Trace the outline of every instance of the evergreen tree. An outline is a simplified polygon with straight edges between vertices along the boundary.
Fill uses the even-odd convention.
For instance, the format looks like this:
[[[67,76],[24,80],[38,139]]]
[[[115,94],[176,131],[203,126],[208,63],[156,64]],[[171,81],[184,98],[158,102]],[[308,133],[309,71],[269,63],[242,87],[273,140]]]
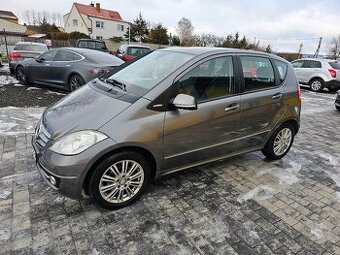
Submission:
[[[148,25],[147,21],[143,18],[141,13],[140,12],[137,18],[136,18],[130,26],[130,40],[132,41],[136,41],[137,37],[141,37],[140,38],[142,42],[146,42],[148,34],[149,34]],[[124,35],[127,40],[129,37],[129,32],[127,31],[125,35]]]
[[[167,45],[169,41],[168,38],[167,32],[167,28],[165,27],[160,23],[150,30],[148,37],[148,42],[150,43]]]

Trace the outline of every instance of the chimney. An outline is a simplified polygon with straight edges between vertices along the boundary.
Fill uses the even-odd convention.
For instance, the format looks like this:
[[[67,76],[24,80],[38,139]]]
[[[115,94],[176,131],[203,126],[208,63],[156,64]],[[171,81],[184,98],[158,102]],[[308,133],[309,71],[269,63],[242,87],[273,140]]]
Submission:
[[[96,9],[99,13],[100,11],[100,3],[96,3]]]
[[[91,7],[94,7],[94,3],[92,1],[90,4]]]

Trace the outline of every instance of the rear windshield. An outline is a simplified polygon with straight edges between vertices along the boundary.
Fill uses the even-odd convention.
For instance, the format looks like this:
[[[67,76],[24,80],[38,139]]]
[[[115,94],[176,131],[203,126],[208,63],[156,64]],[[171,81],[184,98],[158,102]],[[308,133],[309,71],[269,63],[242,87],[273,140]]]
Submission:
[[[340,62],[329,62],[329,64],[333,69],[340,70]]]
[[[97,49],[106,49],[106,46],[104,42],[100,42],[88,41],[80,41],[78,47],[84,48]]]
[[[133,47],[129,47],[127,53],[127,55],[135,56],[139,56],[139,55],[149,52],[150,50],[149,48]]]
[[[116,66],[121,64],[125,62],[121,60],[121,59],[110,54],[104,52],[88,50],[88,51],[82,53],[86,58],[93,62],[95,62],[99,64],[102,64],[112,66]]]
[[[17,44],[14,48],[14,50],[32,51],[40,52],[44,52],[48,50],[47,46],[46,45],[26,44]]]

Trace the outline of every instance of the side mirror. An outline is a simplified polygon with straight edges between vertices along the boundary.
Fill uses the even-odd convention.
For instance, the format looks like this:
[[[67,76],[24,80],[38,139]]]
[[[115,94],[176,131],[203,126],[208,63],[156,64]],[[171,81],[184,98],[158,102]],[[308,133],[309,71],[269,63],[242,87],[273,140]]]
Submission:
[[[36,62],[41,63],[45,61],[46,59],[38,57],[35,57]]]
[[[197,103],[196,99],[192,96],[184,94],[179,94],[173,99],[172,104],[178,109],[195,110],[197,109]]]

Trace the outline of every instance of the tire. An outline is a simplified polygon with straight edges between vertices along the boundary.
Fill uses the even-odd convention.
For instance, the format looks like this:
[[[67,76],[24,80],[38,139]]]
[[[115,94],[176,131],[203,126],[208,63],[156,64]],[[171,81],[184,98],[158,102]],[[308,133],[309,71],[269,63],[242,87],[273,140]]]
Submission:
[[[280,159],[286,155],[289,151],[293,143],[295,133],[294,128],[291,124],[287,123],[284,123],[272,134],[265,146],[261,151],[268,159],[272,160],[276,160]],[[280,141],[280,137],[285,140]],[[280,144],[282,146],[284,147],[280,147]],[[279,149],[282,148],[282,150]]]
[[[23,66],[19,66],[16,68],[15,75],[16,73],[16,78],[20,83],[24,85],[28,85],[29,81],[26,70],[25,69]]]
[[[322,79],[318,78],[316,78],[312,79],[309,83],[310,89],[315,92],[319,92],[323,90],[324,86],[324,81]]]
[[[335,107],[339,112],[340,110],[340,106],[335,106]]]
[[[90,197],[101,207],[109,209],[117,209],[133,203],[142,195],[149,183],[151,178],[150,169],[150,165],[146,159],[138,153],[127,151],[110,156],[96,167],[90,179],[89,186],[88,188]],[[125,176],[122,170],[124,168],[123,162],[126,164]],[[133,180],[129,178],[134,177]]]
[[[72,92],[73,91],[77,89],[83,85],[85,84],[84,80],[81,76],[77,74],[72,74],[74,75],[71,75],[68,81],[68,90]]]
[[[333,93],[338,91],[338,89],[333,87],[329,87],[328,89],[330,93],[331,91]]]

